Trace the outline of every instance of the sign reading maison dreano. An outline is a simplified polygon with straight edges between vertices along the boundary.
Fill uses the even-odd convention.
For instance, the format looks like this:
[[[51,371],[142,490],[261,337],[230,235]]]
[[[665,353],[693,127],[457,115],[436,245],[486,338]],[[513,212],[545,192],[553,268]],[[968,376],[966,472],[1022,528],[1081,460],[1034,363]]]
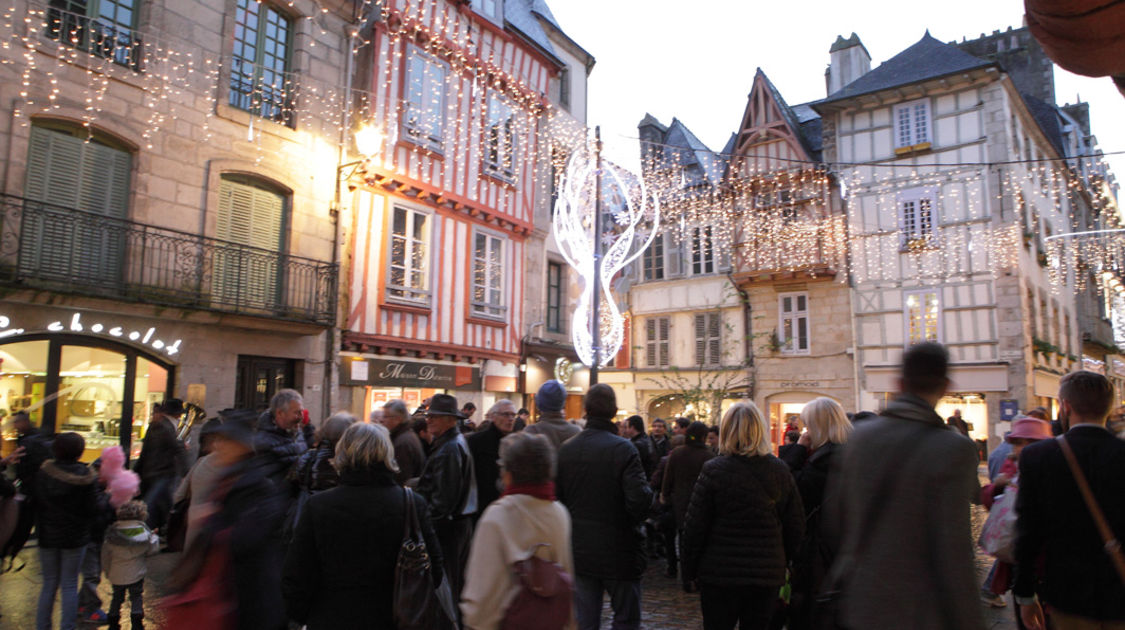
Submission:
[[[472,366],[462,366],[406,360],[368,359],[357,357],[351,357],[344,361],[341,379],[342,385],[355,386],[394,387],[421,387],[437,389],[480,389],[480,369]]]

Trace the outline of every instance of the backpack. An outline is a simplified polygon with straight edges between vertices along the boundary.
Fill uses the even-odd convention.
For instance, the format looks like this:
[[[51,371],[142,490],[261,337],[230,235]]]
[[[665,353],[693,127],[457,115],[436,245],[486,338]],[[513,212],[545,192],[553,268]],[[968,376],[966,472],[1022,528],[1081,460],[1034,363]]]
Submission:
[[[550,546],[546,543],[539,543],[532,547],[530,556],[526,559],[513,563],[513,569],[520,582],[519,590],[505,614],[500,626],[501,630],[524,630],[531,627],[540,630],[561,630],[570,621],[574,588],[572,576],[557,563],[537,557],[534,552],[541,546]]]

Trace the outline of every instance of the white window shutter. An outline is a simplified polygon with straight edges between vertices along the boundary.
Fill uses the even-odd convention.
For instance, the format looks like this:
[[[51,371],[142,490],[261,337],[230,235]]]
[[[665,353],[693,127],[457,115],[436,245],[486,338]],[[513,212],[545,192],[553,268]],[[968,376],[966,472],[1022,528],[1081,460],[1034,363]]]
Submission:
[[[658,322],[659,328],[660,347],[659,356],[660,367],[667,367],[670,363],[670,319],[667,317],[661,317]]]
[[[646,332],[645,363],[646,367],[656,367],[657,363],[657,347],[658,343],[657,336],[657,323],[655,318],[649,318],[645,320]]]
[[[721,313],[710,313],[708,316],[708,338],[707,342],[708,362],[712,365],[719,365],[721,361]]]

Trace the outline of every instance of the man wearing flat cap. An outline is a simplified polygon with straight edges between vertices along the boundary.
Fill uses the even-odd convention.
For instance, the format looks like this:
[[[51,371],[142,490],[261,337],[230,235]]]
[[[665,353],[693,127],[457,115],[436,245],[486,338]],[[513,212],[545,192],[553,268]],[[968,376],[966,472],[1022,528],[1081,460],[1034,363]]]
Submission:
[[[445,572],[455,601],[459,601],[463,580],[463,571],[467,562],[472,530],[471,517],[477,510],[477,490],[472,459],[466,440],[458,429],[458,422],[463,416],[458,410],[456,397],[444,394],[435,394],[426,412],[427,428],[433,437],[431,453],[423,469],[416,490],[428,501],[430,517],[442,551]]]

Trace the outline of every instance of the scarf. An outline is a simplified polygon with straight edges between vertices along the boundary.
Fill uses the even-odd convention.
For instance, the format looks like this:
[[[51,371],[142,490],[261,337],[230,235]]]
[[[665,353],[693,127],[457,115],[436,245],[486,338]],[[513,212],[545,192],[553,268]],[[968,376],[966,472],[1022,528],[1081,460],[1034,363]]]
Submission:
[[[520,494],[524,494],[548,501],[556,501],[554,481],[548,481],[540,484],[514,484],[504,489],[502,496]]]

